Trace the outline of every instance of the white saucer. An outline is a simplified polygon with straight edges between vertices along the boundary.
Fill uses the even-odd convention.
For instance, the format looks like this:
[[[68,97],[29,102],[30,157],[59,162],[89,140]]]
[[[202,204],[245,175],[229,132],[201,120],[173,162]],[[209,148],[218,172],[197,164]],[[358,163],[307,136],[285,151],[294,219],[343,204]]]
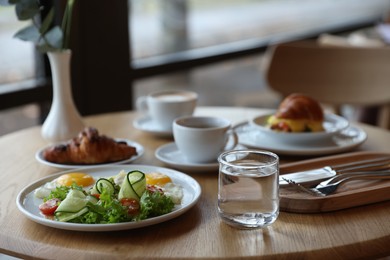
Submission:
[[[194,171],[198,172],[205,171],[203,172],[217,171],[219,167],[219,163],[217,161],[208,163],[199,163],[189,162],[178,149],[175,143],[174,142],[164,145],[160,146],[155,152],[156,158],[174,168],[184,171],[194,172]],[[241,145],[237,145],[235,149],[245,149],[245,147]]]
[[[133,125],[135,128],[148,133],[159,136],[168,137],[172,137],[173,133],[172,130],[162,130],[149,116],[146,116],[135,119],[133,122]]]
[[[329,139],[309,143],[311,144],[293,143],[283,142],[265,135],[260,131],[249,123],[247,122],[237,124],[234,128],[239,138],[239,143],[249,147],[268,150],[281,155],[296,155],[303,156],[322,155],[331,154],[348,151],[353,149],[364,143],[367,138],[367,134],[360,128],[351,125],[340,133]]]

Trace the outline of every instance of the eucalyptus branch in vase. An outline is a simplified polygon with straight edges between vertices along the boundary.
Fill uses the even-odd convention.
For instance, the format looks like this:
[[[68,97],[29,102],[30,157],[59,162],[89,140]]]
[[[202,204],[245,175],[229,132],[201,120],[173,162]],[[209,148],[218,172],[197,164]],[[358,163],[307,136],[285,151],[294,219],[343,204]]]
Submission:
[[[80,115],[73,101],[72,93],[70,69],[70,61],[72,52],[69,47],[69,41],[73,8],[75,0],[67,0],[63,16],[61,22],[61,26],[53,24],[56,15],[54,6],[47,10],[48,7],[41,3],[44,0],[0,0],[0,4],[15,5],[16,14],[18,19],[22,21],[31,20],[32,24],[16,32],[15,37],[27,41],[32,41],[40,52],[47,53],[51,69],[52,75],[53,99],[49,113],[42,126],[41,134],[44,139],[50,142],[58,142],[68,140],[76,136],[84,128],[84,124]],[[41,23],[40,20],[42,12],[47,13]],[[59,0],[50,0],[54,3]]]
[[[69,42],[73,9],[75,0],[67,0],[66,6],[63,17],[61,22],[61,26],[57,25],[53,26],[53,22],[55,17],[55,10],[54,6],[50,8],[42,22],[40,22],[40,14],[46,7],[38,0],[1,0],[0,5],[15,5],[15,10],[18,20],[23,21],[31,20],[31,25],[21,29],[13,36],[25,41],[30,41],[34,43],[39,51],[44,52],[48,52],[59,51],[69,49]]]

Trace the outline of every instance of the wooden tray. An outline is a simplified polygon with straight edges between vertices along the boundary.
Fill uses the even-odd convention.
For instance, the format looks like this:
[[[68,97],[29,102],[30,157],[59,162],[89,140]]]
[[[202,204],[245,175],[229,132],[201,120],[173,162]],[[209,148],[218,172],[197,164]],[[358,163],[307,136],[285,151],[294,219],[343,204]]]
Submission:
[[[390,200],[390,180],[354,180],[341,185],[335,193],[324,197],[316,197],[289,186],[280,187],[280,211],[302,213],[313,213],[334,211],[383,201]],[[339,155],[330,156],[285,164],[280,166],[280,175],[293,172],[313,169],[329,165],[333,165],[386,156],[390,156],[390,153],[372,152],[356,152]]]

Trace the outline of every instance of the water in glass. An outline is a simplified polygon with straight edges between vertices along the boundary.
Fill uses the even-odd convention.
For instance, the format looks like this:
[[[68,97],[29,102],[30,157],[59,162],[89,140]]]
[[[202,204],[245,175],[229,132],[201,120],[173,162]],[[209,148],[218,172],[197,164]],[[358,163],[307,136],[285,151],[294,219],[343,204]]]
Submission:
[[[230,225],[242,228],[261,228],[270,225],[277,219],[279,212],[278,164],[267,165],[267,163],[263,163],[256,160],[247,159],[233,161],[228,165],[220,163],[219,183],[218,206],[219,214],[223,221]]]

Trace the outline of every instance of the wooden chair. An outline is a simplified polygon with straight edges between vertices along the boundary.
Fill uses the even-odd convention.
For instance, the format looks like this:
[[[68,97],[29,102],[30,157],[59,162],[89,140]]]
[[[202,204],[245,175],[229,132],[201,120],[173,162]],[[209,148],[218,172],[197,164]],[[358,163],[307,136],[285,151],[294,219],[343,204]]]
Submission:
[[[340,107],[345,104],[361,107],[379,107],[377,125],[385,128],[390,129],[390,48],[385,47],[377,48],[344,47],[322,46],[313,41],[303,41],[287,43],[274,46],[273,51],[266,74],[266,77],[270,88],[285,96],[294,92],[308,94],[322,103],[334,106],[337,113],[340,113]]]

